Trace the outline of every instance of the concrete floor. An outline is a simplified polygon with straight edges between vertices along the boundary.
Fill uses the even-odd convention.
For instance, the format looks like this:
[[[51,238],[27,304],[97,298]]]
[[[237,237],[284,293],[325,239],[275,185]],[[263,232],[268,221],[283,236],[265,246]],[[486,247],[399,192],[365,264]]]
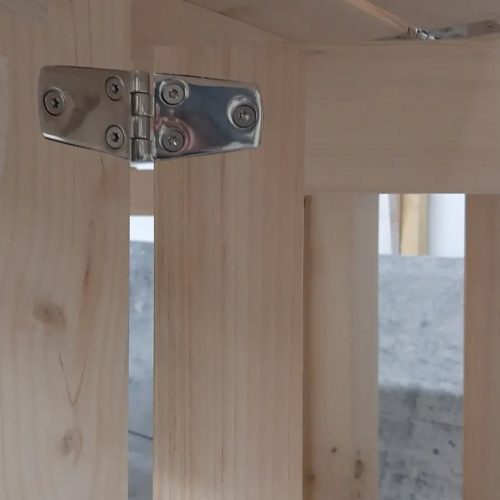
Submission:
[[[381,500],[455,500],[461,497],[462,404],[463,368],[463,259],[380,257],[380,351],[380,476]],[[152,500],[152,398],[153,314],[153,248],[149,243],[131,243],[130,365],[130,380],[129,499],[134,500]]]

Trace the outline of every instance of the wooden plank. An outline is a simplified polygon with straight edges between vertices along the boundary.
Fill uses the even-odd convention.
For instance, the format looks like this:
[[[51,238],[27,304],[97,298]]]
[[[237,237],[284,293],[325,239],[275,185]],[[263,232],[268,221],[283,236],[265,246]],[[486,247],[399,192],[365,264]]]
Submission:
[[[152,170],[141,170],[131,169],[130,176],[130,214],[142,216],[147,215],[154,216],[154,178]]]
[[[498,425],[500,418],[500,365],[498,361],[500,354],[500,318],[498,305],[500,300],[500,196],[468,196],[467,202],[465,329],[465,378],[464,411],[464,500],[473,500],[479,498],[486,500],[496,500],[498,496],[498,479],[500,472],[500,433]]]
[[[367,0],[331,0],[327,2],[320,0],[193,0],[193,3],[211,10],[289,39],[304,43],[323,43],[327,44],[366,41],[399,34],[406,31],[408,25],[402,20],[371,2]]]
[[[261,147],[257,151],[179,161],[155,170],[156,275],[155,374],[155,499],[257,498],[261,500],[299,500],[302,492],[302,244],[303,190],[304,64],[302,51],[281,46],[264,45],[244,48],[231,47],[161,48],[156,49],[156,66],[178,72],[257,82],[261,86],[264,102],[273,103],[266,110],[266,133]]]
[[[46,19],[35,19],[0,6],[0,52],[6,59],[7,103],[0,101],[0,115],[6,114],[6,127],[2,129],[6,145],[0,186],[0,500],[49,500],[69,498],[73,500],[125,500],[127,485],[127,373],[129,172],[126,162],[45,141],[40,134],[35,90],[41,65],[53,63],[124,67],[130,64],[130,4],[124,0],[67,2],[62,0],[50,0]]]
[[[48,6],[48,0],[0,0],[0,6],[12,11],[15,14],[24,16],[33,17],[38,19],[42,19],[46,18],[47,14]]]
[[[401,255],[426,255],[428,252],[428,194],[405,194],[402,196],[401,217]]]
[[[374,194],[322,194],[308,197],[306,206],[305,257],[305,437],[305,500],[376,500],[378,496],[378,208],[378,196]]]
[[[310,191],[323,190],[421,193],[444,192],[496,193],[500,186],[500,95],[497,90],[500,86],[500,42],[475,43],[414,43],[376,44],[319,49],[308,56],[308,81],[306,105],[306,182]]]

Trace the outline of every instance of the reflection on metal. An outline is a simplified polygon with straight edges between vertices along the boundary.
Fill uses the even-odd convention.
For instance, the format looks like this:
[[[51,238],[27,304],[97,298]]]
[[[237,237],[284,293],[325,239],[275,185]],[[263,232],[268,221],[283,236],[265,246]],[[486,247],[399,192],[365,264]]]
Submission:
[[[433,41],[444,40],[456,40],[473,38],[500,33],[500,25],[497,21],[489,20],[456,25],[443,28],[428,30],[415,27],[409,27],[406,33],[394,37],[382,38],[381,40],[391,41],[392,40],[429,40]]]
[[[257,147],[260,142],[262,122],[262,110],[260,94],[255,87],[235,82],[173,75],[153,74],[153,89],[150,88],[150,76],[148,72],[100,69],[63,66],[48,66],[41,69],[38,90],[41,128],[44,138],[129,159],[134,162],[150,162],[156,159],[219,153]]]
[[[161,159],[177,156],[187,156],[225,152],[257,147],[260,141],[261,121],[261,102],[259,93],[256,88],[234,82],[168,75],[156,74],[154,101],[155,105],[154,122],[154,132],[156,144],[156,158]],[[250,106],[255,109],[256,116],[251,126],[244,128],[235,125],[233,121],[233,111],[240,105]],[[182,94],[176,94],[172,104],[167,104],[167,99],[161,96],[166,93],[165,89],[176,90],[178,85],[182,90]]]

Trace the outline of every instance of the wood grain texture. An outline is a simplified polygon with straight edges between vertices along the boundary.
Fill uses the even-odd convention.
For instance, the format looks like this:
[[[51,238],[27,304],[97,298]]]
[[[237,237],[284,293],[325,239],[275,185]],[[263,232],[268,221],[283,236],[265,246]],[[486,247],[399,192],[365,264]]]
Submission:
[[[395,21],[395,17],[385,12],[367,0],[331,0],[327,2],[320,0],[193,0],[193,3],[235,19],[295,41],[303,43],[323,43],[327,44],[366,41],[398,34],[405,31]]]
[[[38,19],[45,19],[47,15],[48,7],[48,0],[0,0],[0,7],[3,7],[11,11],[16,15],[32,17]]]
[[[496,193],[500,186],[500,99],[497,89],[500,85],[500,42],[475,43],[418,43],[374,44],[319,49],[308,56],[308,80],[306,106],[306,181],[309,191],[320,190],[422,193],[441,192]]]
[[[0,180],[6,161],[7,131],[8,126],[9,106],[8,72],[7,58],[0,56]]]
[[[305,477],[304,500],[376,500],[378,496],[378,375],[378,194],[323,194],[307,197],[305,223],[305,365],[304,416]]]
[[[154,172],[151,170],[141,170],[131,169],[130,176],[130,214],[139,216],[154,215]]]
[[[42,64],[69,64],[128,67],[130,60],[130,4],[121,0],[107,2],[50,0],[47,21],[33,20],[0,6],[0,52],[7,57],[9,103],[6,134],[6,159],[0,182],[0,500],[50,500],[70,498],[74,500],[124,500],[126,496],[128,257],[129,176],[127,164],[98,154],[43,141],[39,128],[36,91],[39,70]]]
[[[153,48],[158,46],[187,44],[198,46],[203,45],[228,44],[281,42],[285,39],[265,31],[182,0],[133,0],[133,55],[137,66],[143,68],[154,70]],[[169,72],[168,68],[158,68],[158,71]]]
[[[304,82],[302,51],[281,46],[263,45],[243,48],[233,45],[229,47],[157,48],[156,65],[176,72],[256,82],[260,85],[264,102],[272,103],[265,113],[266,131],[261,148],[255,151],[172,162],[155,170],[156,244],[155,405],[155,500],[249,499],[270,500],[300,500],[302,492],[302,265]]]
[[[498,306],[500,299],[500,196],[471,196],[467,197],[466,276],[465,319],[465,378],[464,401],[464,500],[496,500],[498,496],[498,479],[500,472],[500,433],[498,425],[500,418],[500,365],[498,361],[500,354],[500,310]]]
[[[401,202],[401,245],[400,247],[402,255],[426,255],[428,252],[428,194],[403,194]]]

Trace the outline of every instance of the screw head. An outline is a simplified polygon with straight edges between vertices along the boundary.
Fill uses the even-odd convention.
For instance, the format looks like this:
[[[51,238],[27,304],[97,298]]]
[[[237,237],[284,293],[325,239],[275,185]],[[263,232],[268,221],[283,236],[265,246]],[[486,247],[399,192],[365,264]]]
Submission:
[[[174,128],[171,128],[164,131],[161,136],[160,141],[163,148],[170,153],[174,153],[178,152],[183,149],[186,142],[184,134],[178,129]]]
[[[250,128],[256,124],[257,118],[257,113],[255,109],[251,106],[247,104],[241,104],[235,108],[232,114],[232,120],[236,127],[241,128]]]
[[[186,96],[185,86],[181,83],[176,81],[167,81],[162,87],[161,92],[161,96],[164,102],[169,105],[173,106],[178,105],[183,102]]]
[[[54,116],[59,116],[65,111],[66,107],[66,99],[63,92],[60,89],[54,88],[47,91],[44,96],[43,100],[46,111],[50,114]]]
[[[116,101],[120,100],[123,96],[124,92],[124,86],[123,82],[120,78],[116,76],[112,76],[106,80],[105,87],[106,93],[108,97],[112,100]]]
[[[106,142],[109,147],[113,149],[120,149],[124,145],[125,141],[125,134],[123,130],[119,126],[115,125],[111,125],[106,131],[105,138],[106,138]]]

